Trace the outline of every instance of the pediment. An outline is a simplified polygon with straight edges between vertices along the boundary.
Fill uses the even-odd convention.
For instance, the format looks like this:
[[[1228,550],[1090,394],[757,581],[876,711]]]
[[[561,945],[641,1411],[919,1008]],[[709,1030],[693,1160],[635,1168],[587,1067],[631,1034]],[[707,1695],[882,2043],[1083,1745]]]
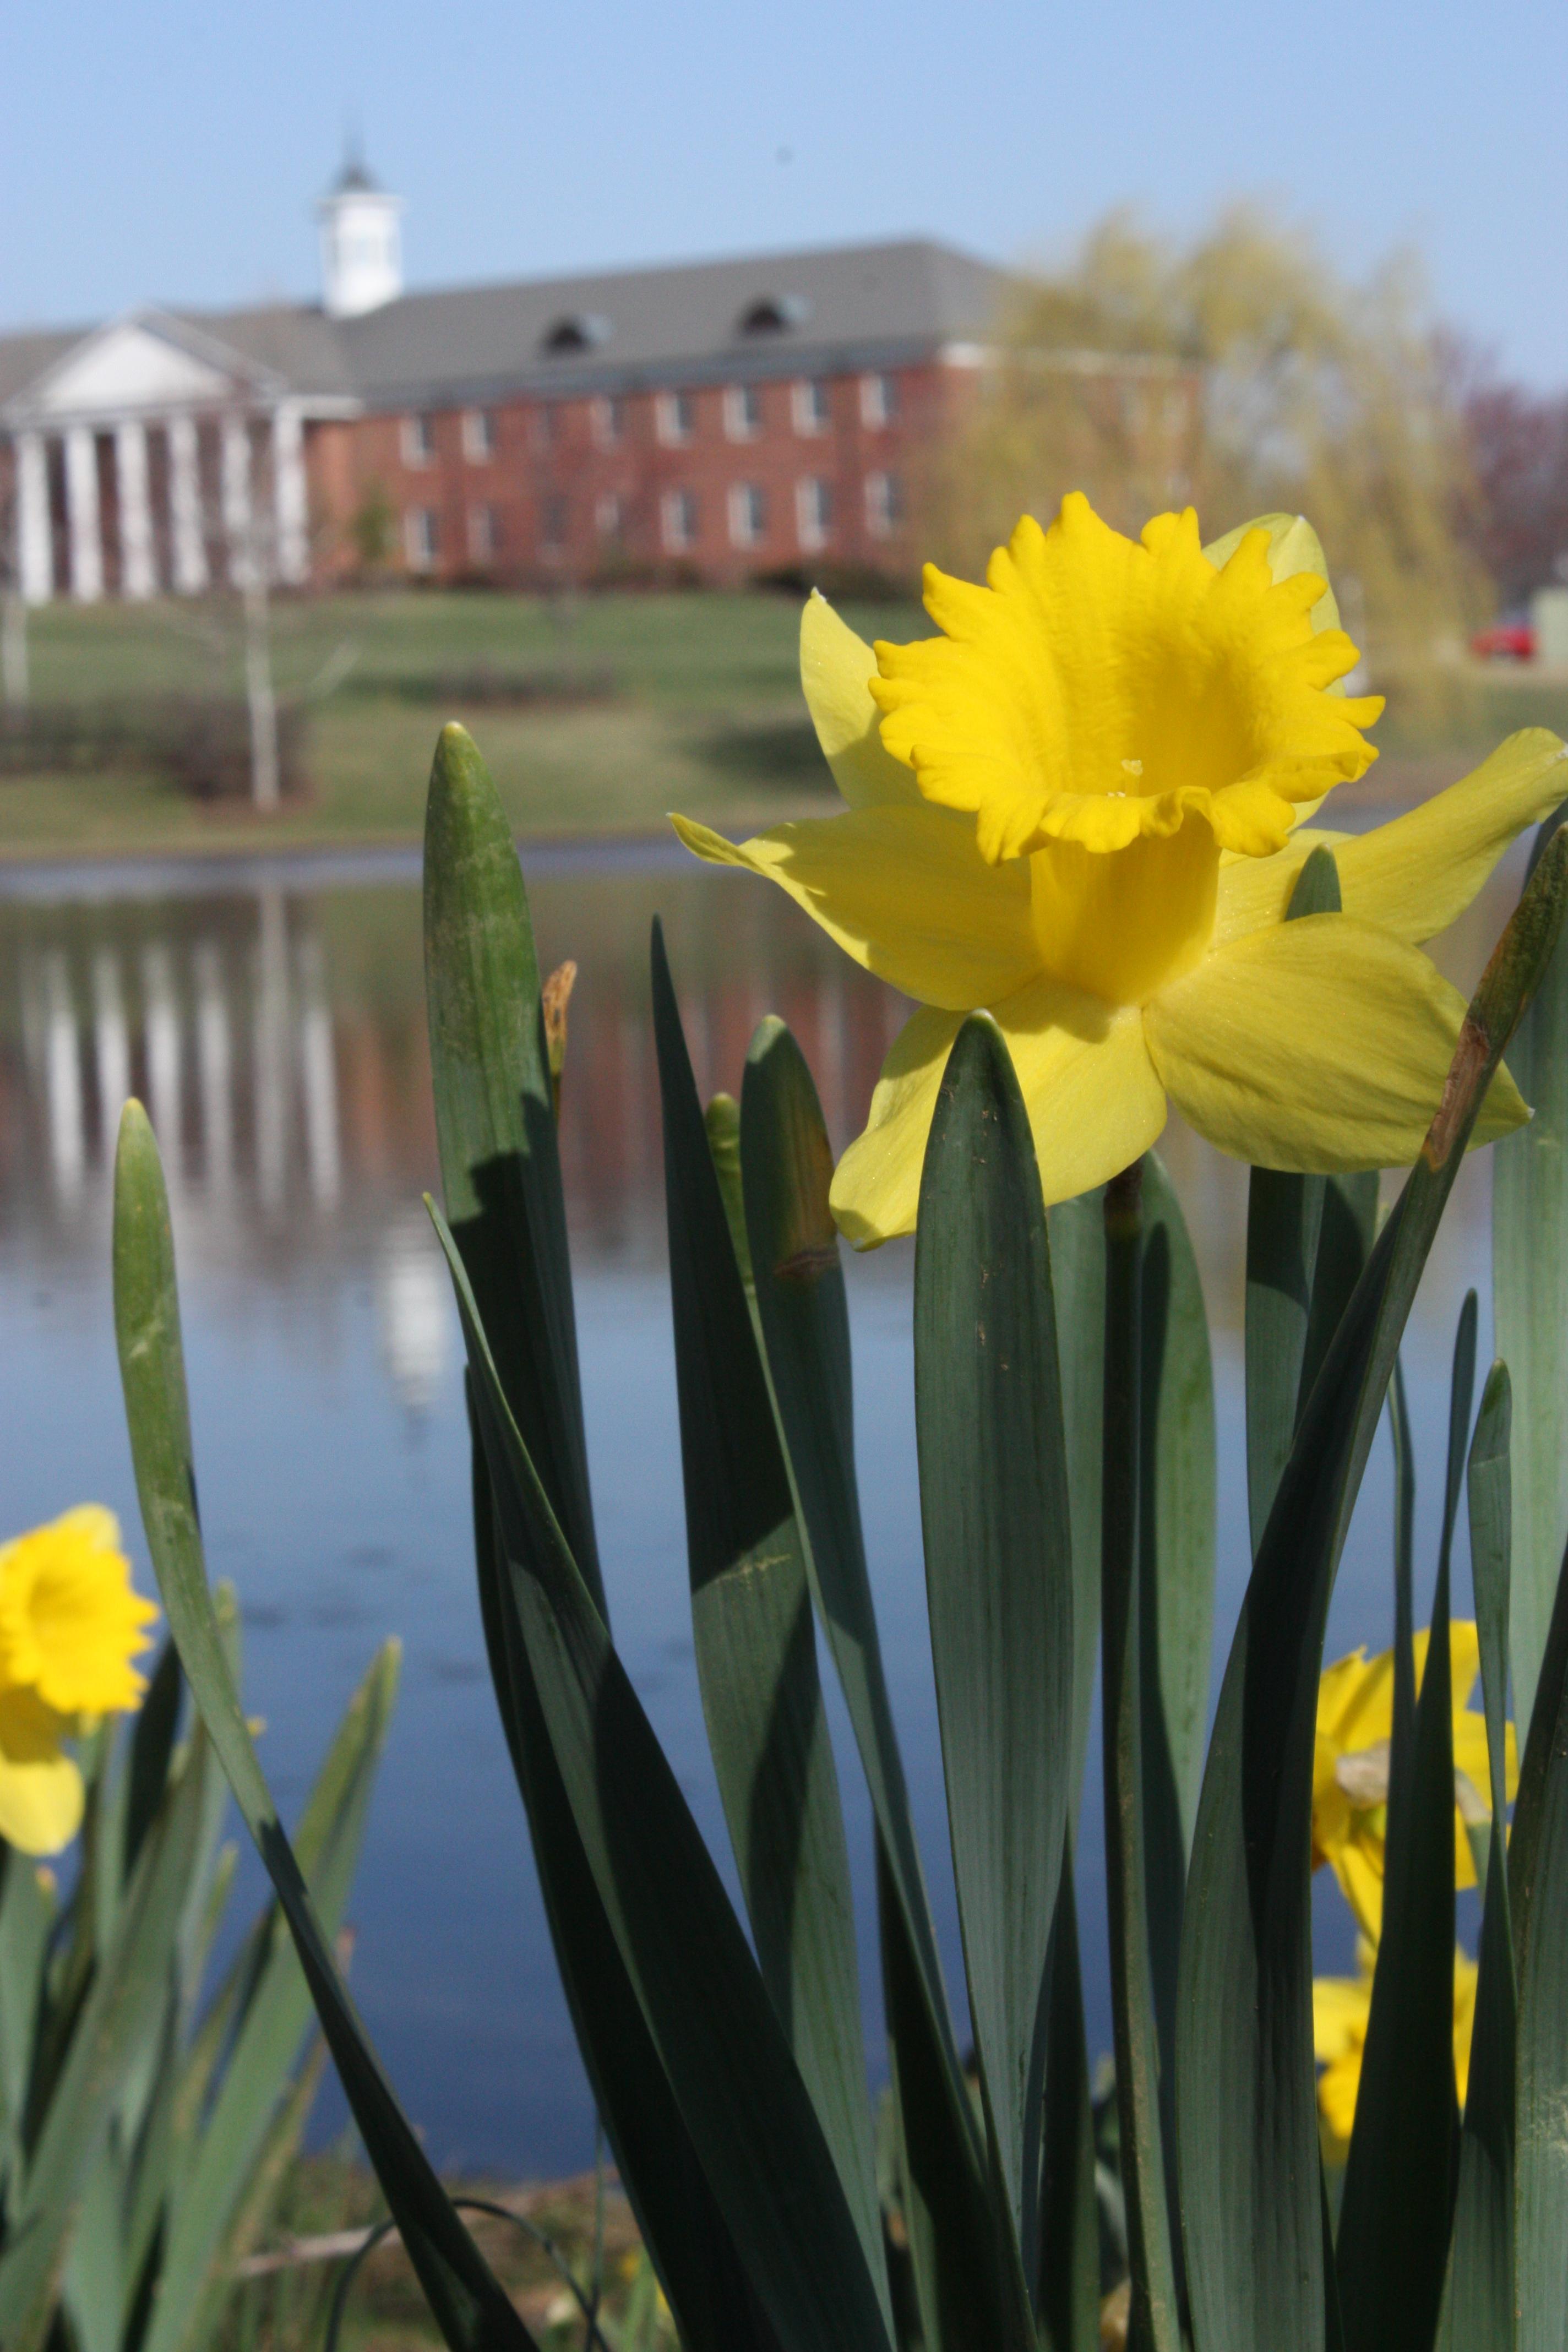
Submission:
[[[26,404],[40,416],[95,415],[193,407],[220,402],[232,394],[236,378],[209,358],[189,350],[166,331],[141,320],[126,320],[104,329],[65,355],[34,389]]]

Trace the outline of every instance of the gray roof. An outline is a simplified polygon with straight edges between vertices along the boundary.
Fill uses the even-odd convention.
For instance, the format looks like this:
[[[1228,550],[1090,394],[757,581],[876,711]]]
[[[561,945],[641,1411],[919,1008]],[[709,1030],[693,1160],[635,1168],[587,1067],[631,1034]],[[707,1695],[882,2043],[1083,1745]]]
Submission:
[[[1009,280],[996,268],[933,242],[910,241],[412,294],[340,326],[353,382],[369,405],[380,407],[480,396],[501,388],[584,390],[680,378],[690,381],[917,357],[950,341],[981,338],[992,325]],[[547,347],[552,331],[581,321],[580,348],[552,352]],[[746,332],[742,321],[770,303],[781,318],[776,327]]]
[[[26,331],[0,337],[0,405],[7,402],[40,377],[94,330],[85,327],[70,330]]]
[[[173,310],[167,314],[197,329],[204,336],[229,347],[243,359],[286,379],[291,388],[300,394],[354,398],[358,392],[350,373],[341,322],[331,320],[318,306],[279,303],[254,310],[216,312]]]
[[[166,310],[306,395],[356,400],[374,409],[458,404],[518,392],[617,390],[652,383],[694,383],[910,362],[949,342],[984,337],[1014,280],[994,267],[936,242],[913,240],[411,293],[358,318],[331,320],[317,305],[286,304],[223,311]],[[0,403],[12,397],[58,360],[89,331],[0,335]]]

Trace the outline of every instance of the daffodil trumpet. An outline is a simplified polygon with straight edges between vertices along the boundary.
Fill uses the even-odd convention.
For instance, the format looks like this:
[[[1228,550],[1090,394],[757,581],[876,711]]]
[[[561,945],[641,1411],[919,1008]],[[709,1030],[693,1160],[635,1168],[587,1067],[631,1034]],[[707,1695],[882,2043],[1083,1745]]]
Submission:
[[[988,1008],[1003,1030],[1025,1094],[1047,1202],[1089,1191],[1136,1160],[1161,1134],[1170,1104],[1218,1148],[1258,1165],[1314,1173],[1408,1165],[1418,1153],[1458,1043],[1465,1004],[1420,949],[1467,907],[1514,836],[1568,795],[1564,744],[1542,729],[1513,735],[1469,778],[1364,835],[1326,831],[1310,822],[1331,790],[1366,772],[1381,699],[1343,691],[1360,656],[1342,630],[1316,534],[1300,517],[1268,515],[1204,547],[1193,510],[1154,518],[1135,542],[1111,530],[1074,493],[1047,530],[1026,516],[977,586],[926,567],[924,602],[940,635],[912,644],[868,646],[816,594],[802,614],[802,683],[822,749],[847,808],[837,816],[784,824],[737,845],[679,815],[671,820],[685,844],[708,861],[748,868],[784,887],[851,956],[920,1003],[885,1061],[865,1128],[837,1165],[831,1202],[841,1230],[862,1248],[913,1228],[926,1139],[947,1054],[966,1012]],[[1315,845],[1335,849],[1342,911],[1284,921],[1295,877]],[[1529,1117],[1511,1076],[1499,1068],[1473,1138],[1493,1140]]]

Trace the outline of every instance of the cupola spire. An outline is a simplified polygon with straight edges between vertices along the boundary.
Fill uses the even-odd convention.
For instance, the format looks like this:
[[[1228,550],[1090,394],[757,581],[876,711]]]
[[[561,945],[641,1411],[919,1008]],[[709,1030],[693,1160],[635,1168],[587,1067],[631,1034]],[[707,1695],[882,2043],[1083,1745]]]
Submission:
[[[343,165],[334,184],[316,207],[320,227],[324,308],[331,318],[348,318],[369,312],[399,297],[403,290],[401,240],[402,199],[382,189],[368,171],[356,139],[346,144]]]

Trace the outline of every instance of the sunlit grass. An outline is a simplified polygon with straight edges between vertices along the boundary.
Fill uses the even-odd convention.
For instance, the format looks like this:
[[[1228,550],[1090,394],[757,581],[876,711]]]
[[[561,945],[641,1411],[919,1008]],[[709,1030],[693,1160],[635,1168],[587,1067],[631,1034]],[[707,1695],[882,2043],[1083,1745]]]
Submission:
[[[15,854],[237,846],[245,842],[417,839],[435,733],[445,718],[466,718],[479,735],[518,830],[544,834],[657,832],[673,803],[723,823],[773,818],[827,790],[798,693],[795,598],[755,593],[611,595],[557,600],[500,594],[370,594],[278,602],[273,612],[273,662],[279,697],[310,704],[310,795],[259,828],[245,806],[199,807],[156,777],[127,772],[0,779],[0,845]],[[55,605],[31,616],[30,689],[37,703],[238,692],[241,651],[234,615],[222,607],[104,605],[86,612]],[[446,707],[439,682],[485,675],[547,682],[553,690],[540,706]],[[910,607],[850,608],[866,634],[912,633]]]

